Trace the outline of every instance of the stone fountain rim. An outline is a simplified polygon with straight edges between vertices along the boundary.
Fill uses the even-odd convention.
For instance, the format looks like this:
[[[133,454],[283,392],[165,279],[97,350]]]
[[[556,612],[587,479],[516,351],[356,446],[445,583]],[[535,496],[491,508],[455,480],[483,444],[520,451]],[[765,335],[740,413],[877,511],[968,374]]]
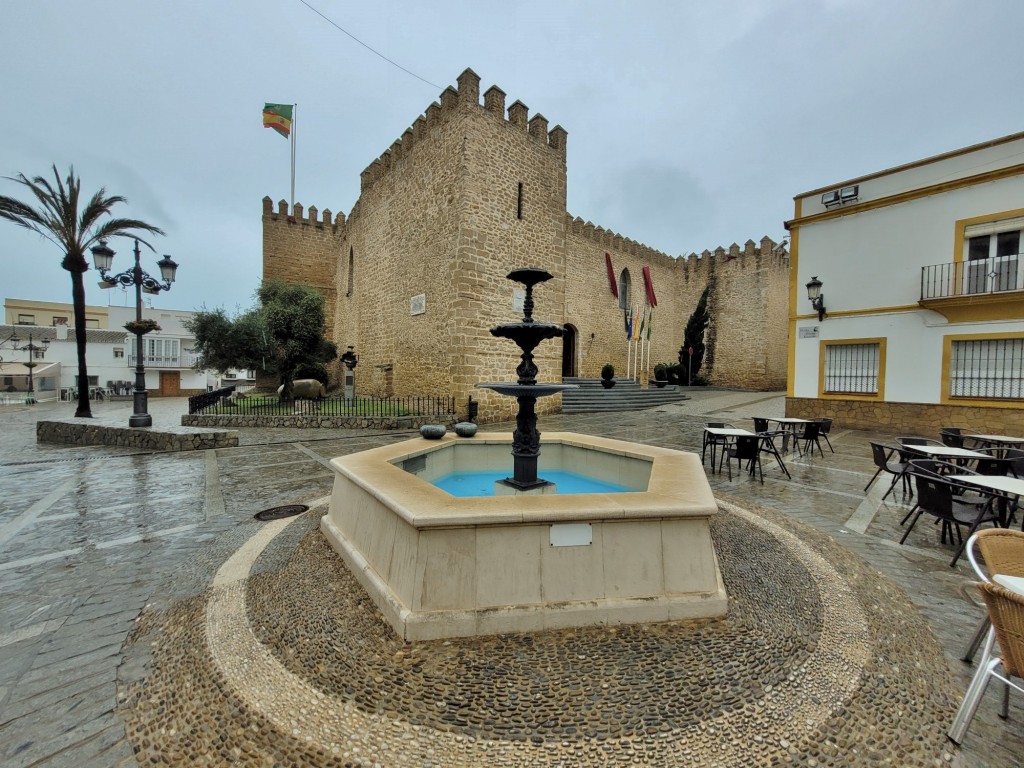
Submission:
[[[537,524],[592,520],[681,519],[716,515],[718,510],[697,454],[641,444],[568,432],[545,432],[543,446],[561,444],[651,462],[648,490],[628,493],[605,493],[544,496],[543,504],[533,496],[454,497],[426,481],[412,476],[398,465],[403,461],[457,445],[480,444],[512,445],[512,433],[487,432],[468,439],[449,434],[439,440],[414,439],[333,459],[330,466],[368,494],[386,504],[405,522],[418,529],[464,526]],[[686,483],[689,476],[704,482]]]

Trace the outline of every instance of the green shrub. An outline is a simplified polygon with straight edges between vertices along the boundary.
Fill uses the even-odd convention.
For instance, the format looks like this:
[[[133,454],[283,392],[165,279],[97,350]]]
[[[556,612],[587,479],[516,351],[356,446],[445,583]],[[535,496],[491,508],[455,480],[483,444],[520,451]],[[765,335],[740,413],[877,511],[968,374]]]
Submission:
[[[668,377],[668,364],[662,363],[654,365],[654,379],[660,381],[667,381]]]
[[[601,378],[607,380],[612,380],[615,375],[615,370],[613,364],[607,363],[601,368]]]

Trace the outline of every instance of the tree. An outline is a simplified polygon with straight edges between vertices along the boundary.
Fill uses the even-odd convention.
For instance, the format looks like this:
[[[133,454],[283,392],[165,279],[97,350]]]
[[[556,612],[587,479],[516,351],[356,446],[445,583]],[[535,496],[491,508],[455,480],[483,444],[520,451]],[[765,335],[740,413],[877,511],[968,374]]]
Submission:
[[[710,321],[710,315],[707,308],[707,303],[709,288],[705,288],[701,295],[696,308],[689,318],[684,333],[684,340],[678,356],[680,366],[679,373],[680,383],[688,383],[697,379],[697,375],[702,365],[705,352],[704,337],[705,331]],[[688,353],[692,347],[693,355]]]
[[[337,346],[323,338],[325,320],[324,297],[313,288],[267,280],[257,291],[258,305],[232,319],[221,309],[199,311],[185,325],[195,338],[195,347],[199,354],[196,368],[211,368],[222,373],[230,368],[252,368],[279,375],[283,388],[281,400],[292,400],[292,384],[298,371],[326,371],[322,365],[337,357]]]
[[[116,204],[128,202],[121,196],[107,196],[105,189],[100,187],[79,212],[81,182],[70,166],[66,179],[62,181],[54,164],[53,171],[55,186],[41,176],[30,179],[23,174],[5,178],[23,185],[33,194],[38,208],[10,197],[0,196],[0,218],[35,232],[65,251],[61,267],[71,273],[73,308],[78,364],[78,402],[75,417],[91,417],[86,358],[86,332],[84,274],[89,268],[85,251],[100,241],[114,237],[128,237],[136,239],[152,249],[151,245],[139,236],[139,230],[162,235],[162,230],[139,220],[118,218],[101,221]]]

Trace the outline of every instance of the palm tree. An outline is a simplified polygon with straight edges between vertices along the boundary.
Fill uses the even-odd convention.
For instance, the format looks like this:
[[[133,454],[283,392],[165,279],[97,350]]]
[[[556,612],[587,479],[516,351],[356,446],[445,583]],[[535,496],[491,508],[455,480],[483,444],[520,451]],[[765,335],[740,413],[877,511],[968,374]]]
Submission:
[[[10,197],[0,196],[0,217],[35,232],[64,250],[63,268],[71,273],[74,320],[78,363],[78,404],[75,417],[91,417],[86,360],[86,335],[84,273],[90,268],[86,259],[86,249],[103,239],[119,236],[135,238],[152,249],[150,244],[138,237],[137,230],[163,235],[163,230],[138,220],[114,218],[101,222],[102,217],[111,215],[111,207],[127,201],[123,196],[106,196],[106,189],[100,188],[79,212],[81,182],[70,166],[66,180],[62,181],[54,164],[53,171],[55,186],[41,176],[30,179],[23,174],[13,177],[3,177],[29,188],[39,205],[35,207]]]

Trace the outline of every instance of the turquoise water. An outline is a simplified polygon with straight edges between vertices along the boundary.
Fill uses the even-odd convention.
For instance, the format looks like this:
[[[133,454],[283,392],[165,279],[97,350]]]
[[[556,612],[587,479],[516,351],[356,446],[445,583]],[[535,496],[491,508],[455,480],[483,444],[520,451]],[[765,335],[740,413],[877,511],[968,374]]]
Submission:
[[[437,479],[431,484],[457,497],[494,496],[494,482],[511,476],[509,470],[497,471],[456,472]],[[564,495],[595,493],[612,493],[635,492],[633,488],[623,485],[597,480],[575,473],[559,470],[541,470],[538,474],[541,479],[554,483],[557,487],[557,494]]]

